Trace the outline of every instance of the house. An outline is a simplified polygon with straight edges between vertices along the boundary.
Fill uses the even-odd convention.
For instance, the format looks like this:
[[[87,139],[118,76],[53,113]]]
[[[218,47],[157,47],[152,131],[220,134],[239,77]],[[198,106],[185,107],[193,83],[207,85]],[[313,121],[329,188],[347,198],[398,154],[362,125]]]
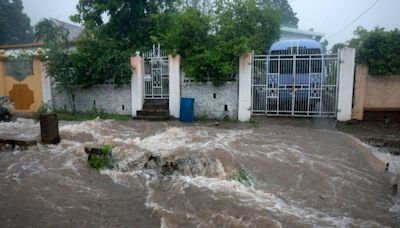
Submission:
[[[26,44],[6,45],[0,46],[0,50],[5,50],[5,55],[8,56],[18,55],[20,53],[26,53],[33,54],[36,50],[37,48],[41,48],[45,45],[44,44],[43,42],[35,42],[37,43]],[[83,30],[83,28],[79,26],[69,23],[55,19],[51,19],[57,26],[61,26],[68,30],[69,34],[68,35],[68,39],[70,46],[71,49],[74,49],[76,42],[77,38],[82,34]]]
[[[38,42],[36,43],[28,44],[8,45],[0,46],[0,96],[8,96],[14,104],[14,112],[35,112],[44,104],[48,103],[51,99],[51,87],[50,78],[46,76],[45,66],[43,64],[41,60],[42,48],[46,45],[42,42]],[[56,24],[63,27],[69,31],[68,39],[71,49],[75,49],[75,40],[82,34],[83,30],[81,27],[54,19],[51,20]],[[22,54],[32,55],[34,59],[22,59],[10,61],[8,60],[10,56],[18,56]]]
[[[322,33],[316,32],[312,30],[312,29],[308,31],[306,30],[302,30],[294,28],[285,27],[281,27],[281,36],[280,41],[296,39],[310,39],[315,40],[320,42],[321,40],[325,35]]]

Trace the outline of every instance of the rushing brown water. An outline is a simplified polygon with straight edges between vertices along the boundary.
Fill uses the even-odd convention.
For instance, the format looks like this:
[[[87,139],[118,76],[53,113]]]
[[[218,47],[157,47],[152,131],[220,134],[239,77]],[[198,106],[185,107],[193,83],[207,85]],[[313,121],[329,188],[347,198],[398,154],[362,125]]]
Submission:
[[[62,142],[55,146],[40,145],[24,150],[3,150],[0,154],[0,221],[3,227],[53,227],[57,226],[76,227],[319,227],[400,227],[400,211],[399,200],[391,194],[390,177],[384,171],[385,164],[376,158],[370,149],[351,137],[335,131],[276,126],[242,127],[240,129],[191,125],[181,125],[175,122],[165,123],[141,122],[120,122],[96,120],[79,123],[62,123],[60,129]],[[98,172],[88,168],[84,146],[100,146],[105,144],[112,145],[115,169]],[[0,137],[9,137],[30,139],[38,136],[40,127],[31,120],[21,120],[11,123],[0,123]],[[176,161],[181,168],[165,175],[153,163],[149,166],[149,155],[169,161]],[[243,184],[234,180],[235,171],[242,167],[252,175],[251,184]]]

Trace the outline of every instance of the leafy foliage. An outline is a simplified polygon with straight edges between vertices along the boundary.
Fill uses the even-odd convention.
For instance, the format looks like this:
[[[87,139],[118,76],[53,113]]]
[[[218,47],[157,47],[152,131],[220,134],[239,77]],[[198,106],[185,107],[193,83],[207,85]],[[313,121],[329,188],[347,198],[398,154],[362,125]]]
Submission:
[[[35,28],[36,31],[35,36],[36,41],[42,41],[46,44],[46,48],[45,58],[48,74],[54,78],[56,82],[56,87],[64,91],[67,95],[69,103],[73,112],[75,112],[74,93],[74,89],[76,85],[78,85],[77,79],[79,79],[75,73],[73,60],[72,55],[74,54],[68,51],[68,37],[69,33],[68,30],[63,27],[57,25],[53,20],[49,19],[44,19],[38,23]]]
[[[131,67],[129,63],[129,58],[136,50],[147,51],[152,45],[157,36],[168,28],[164,25],[168,19],[168,13],[175,11],[177,0],[157,0],[153,1],[143,0],[136,1],[128,0],[80,0],[77,6],[78,13],[70,17],[74,22],[81,23],[85,26],[85,34],[80,38],[76,51],[70,55],[71,61],[73,63],[77,77],[77,84],[87,87],[97,84],[101,84],[107,82],[112,82],[118,85],[130,83]]]
[[[111,157],[112,150],[111,146],[107,145],[104,145],[101,149],[102,154],[100,155],[95,155],[90,158],[88,162],[90,167],[95,169],[97,170],[106,168],[110,166],[112,162]]]
[[[127,0],[80,0],[77,6],[78,13],[70,18],[75,22],[85,25],[85,34],[80,37],[76,51],[72,53],[59,53],[62,61],[54,60],[53,62],[57,68],[74,68],[73,85],[80,85],[86,87],[111,81],[118,85],[126,84],[130,81],[131,69],[129,62],[129,58],[136,50],[143,51],[149,50],[153,43],[160,43],[173,54],[181,54],[183,58],[182,67],[188,75],[199,81],[206,81],[211,80],[215,85],[219,85],[228,80],[236,73],[238,66],[238,58],[243,54],[250,51],[265,52],[273,41],[279,38],[279,12],[277,6],[265,1],[262,5],[260,0],[216,0],[212,8],[204,3],[209,1],[194,0],[190,1],[168,0],[158,0],[154,1],[142,0],[137,1]],[[61,56],[66,56],[67,60]]]
[[[0,0],[0,26],[1,30],[0,35],[0,44],[12,44],[29,43],[33,41],[33,30],[30,24],[30,20],[28,16],[23,12],[23,5],[21,0]]]
[[[269,7],[259,7],[256,0],[239,0],[229,1],[217,0],[214,12],[214,16],[210,16],[195,8],[187,8],[178,14],[173,15],[170,28],[161,39],[163,44],[171,51],[181,54],[183,58],[182,67],[188,76],[193,78],[198,81],[206,81],[211,80],[214,85],[220,85],[226,81],[230,80],[232,75],[236,73],[238,65],[238,58],[245,53],[254,50],[258,52],[265,52],[273,41],[279,37],[279,15],[276,11]]]
[[[256,182],[256,177],[254,173],[250,170],[244,167],[245,166],[241,166],[233,170],[231,179],[240,183],[245,186],[249,187],[254,186],[254,185]]]
[[[281,25],[284,26],[295,28],[297,28],[299,19],[296,16],[296,14],[291,7],[287,0],[261,0],[259,1],[261,5],[261,6],[265,7],[266,6],[270,6],[276,9],[280,12],[280,15]]]
[[[370,31],[367,30],[359,26],[354,33],[356,37],[344,44],[336,44],[333,48],[335,50],[340,47],[348,46],[356,49],[356,59],[357,63],[369,66],[369,70],[372,75],[400,75],[400,29],[395,29],[387,32],[384,28],[378,27]]]
[[[63,44],[68,42],[68,38],[69,32],[66,28],[59,26],[51,19],[42,19],[35,27],[35,40],[37,41],[41,41],[47,44],[57,43],[62,44]]]

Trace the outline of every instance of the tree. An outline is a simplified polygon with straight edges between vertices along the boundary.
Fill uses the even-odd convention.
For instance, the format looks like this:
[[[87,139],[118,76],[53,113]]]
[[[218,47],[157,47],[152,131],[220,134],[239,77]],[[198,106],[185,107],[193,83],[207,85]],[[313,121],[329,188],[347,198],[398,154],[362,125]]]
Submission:
[[[279,10],[280,14],[281,25],[284,26],[288,27],[297,28],[298,26],[298,19],[296,16],[296,14],[291,7],[287,0],[259,0],[259,4],[263,7],[271,7],[275,9]]]
[[[86,29],[91,31],[92,35],[96,31],[95,35],[99,37],[99,39],[109,39],[121,41],[117,44],[121,50],[126,48],[147,49],[151,47],[153,42],[149,39],[153,26],[153,22],[152,17],[157,14],[174,11],[176,8],[176,0],[154,0],[150,1],[146,0],[80,0],[77,6],[78,14],[71,16],[71,20],[77,23],[82,23]],[[107,22],[104,21],[104,17],[108,18]]]
[[[149,50],[153,43],[160,43],[172,53],[180,53],[183,57],[182,67],[188,75],[199,81],[211,80],[215,85],[219,85],[226,81],[231,79],[231,75],[236,73],[239,57],[243,54],[250,51],[265,52],[274,40],[279,39],[279,12],[269,6],[260,6],[257,0],[221,0],[215,1],[215,6],[212,12],[206,12],[199,6],[207,0],[196,1],[164,0],[149,1],[145,0],[80,0],[77,6],[78,13],[70,18],[75,22],[82,23],[85,27],[85,33],[79,39],[76,51],[68,55],[70,65],[74,68],[77,76],[75,83],[85,87],[110,81],[118,85],[126,84],[130,81],[131,69],[129,58],[136,50],[143,51]]]
[[[358,27],[354,32],[355,37],[345,43],[341,43],[335,44],[332,48],[332,52],[337,52],[337,49],[345,47],[351,47],[356,49],[356,62],[359,64],[366,64],[369,68],[369,72],[374,75],[400,75],[400,30],[396,29],[388,31],[381,27],[377,27],[370,31],[367,30],[362,27]]]
[[[331,49],[331,53],[336,54],[338,54],[340,49],[347,47],[348,45],[344,43],[337,43],[333,45]]]
[[[28,16],[23,12],[23,5],[21,0],[0,0],[0,26],[1,30],[0,35],[0,44],[12,44],[29,43],[33,41],[33,30],[30,24],[30,20]]]
[[[118,85],[126,84],[130,81],[131,71],[131,67],[129,63],[129,57],[137,50],[142,51],[146,51],[151,48],[152,44],[158,40],[160,35],[166,30],[169,19],[169,13],[177,11],[177,0],[157,0],[153,1],[143,0],[80,0],[77,6],[78,13],[70,17],[72,21],[83,24],[85,28],[85,32],[79,40],[76,52],[70,54],[75,66],[76,72],[79,75],[77,83],[86,87],[111,81]]]
[[[59,26],[51,19],[44,19],[38,23],[35,27],[35,40],[36,42],[41,41],[47,44],[53,44],[51,43],[61,44],[65,44],[69,41],[68,40],[69,31],[65,28],[61,26]]]
[[[46,63],[48,74],[52,76],[55,79],[57,88],[66,93],[72,112],[75,112],[74,91],[75,87],[77,84],[77,76],[73,65],[71,56],[72,54],[68,49],[68,39],[69,31],[63,27],[58,25],[51,19],[44,19],[35,26],[35,37],[36,41],[41,41],[45,43],[45,49],[48,50],[45,54],[46,56]]]
[[[231,76],[237,72],[238,60],[240,56],[247,52],[255,51],[259,53],[265,53],[270,45],[278,38],[280,33],[279,26],[279,15],[277,11],[269,7],[260,7],[255,0],[235,0],[231,1],[217,0],[214,11],[212,16],[204,13],[198,9],[194,8],[188,8],[174,16],[170,28],[166,33],[161,43],[169,49],[181,54],[183,58],[182,66],[188,76],[193,78],[198,81],[206,81],[211,80],[214,85],[219,85],[232,78]]]

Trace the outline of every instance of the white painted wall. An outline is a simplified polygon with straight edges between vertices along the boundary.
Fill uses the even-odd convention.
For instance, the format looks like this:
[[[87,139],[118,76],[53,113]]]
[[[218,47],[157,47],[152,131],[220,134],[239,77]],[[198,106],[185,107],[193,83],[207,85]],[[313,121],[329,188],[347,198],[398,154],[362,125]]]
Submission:
[[[131,58],[131,63],[133,70],[133,74],[131,82],[131,91],[132,111],[132,116],[135,117],[137,116],[137,111],[142,110],[144,102],[144,59],[138,54],[140,53],[136,53],[136,56],[132,57]]]
[[[352,116],[352,109],[353,91],[354,85],[355,63],[355,48],[344,48],[339,51],[339,57],[340,65],[339,76],[338,107],[337,120],[342,121],[350,121]]]
[[[105,111],[109,113],[117,113],[123,115],[132,115],[131,106],[131,85],[125,85],[120,87],[116,87],[116,85],[108,84],[106,85],[94,85],[89,88],[85,88],[77,87],[74,89],[75,101],[75,105],[76,111],[81,112],[87,112],[91,111],[95,108],[100,111]],[[68,110],[72,111],[70,105],[67,95],[64,90],[53,88],[52,95],[55,108]]]
[[[251,85],[252,63],[252,55],[253,54],[249,53],[240,58],[239,63],[239,95],[238,116],[238,120],[241,121],[249,121],[251,117],[251,99],[252,101],[251,92]]]
[[[169,109],[170,115],[176,118],[180,118],[180,100],[181,96],[180,85],[181,80],[180,71],[180,63],[181,57],[178,55],[174,57],[170,55],[168,57],[169,64],[168,62],[169,68]]]
[[[214,119],[220,119],[224,116],[228,117],[232,120],[237,120],[238,116],[238,81],[232,82],[226,82],[222,85],[217,87],[213,86],[211,82],[207,82],[203,83],[199,82],[181,82],[181,97],[194,98],[194,113],[197,118],[204,116]],[[225,106],[228,109],[225,112]]]
[[[46,63],[41,62],[41,75],[42,89],[43,103],[50,106],[51,108],[52,96],[52,91],[51,78],[47,73],[47,68],[45,64]]]

